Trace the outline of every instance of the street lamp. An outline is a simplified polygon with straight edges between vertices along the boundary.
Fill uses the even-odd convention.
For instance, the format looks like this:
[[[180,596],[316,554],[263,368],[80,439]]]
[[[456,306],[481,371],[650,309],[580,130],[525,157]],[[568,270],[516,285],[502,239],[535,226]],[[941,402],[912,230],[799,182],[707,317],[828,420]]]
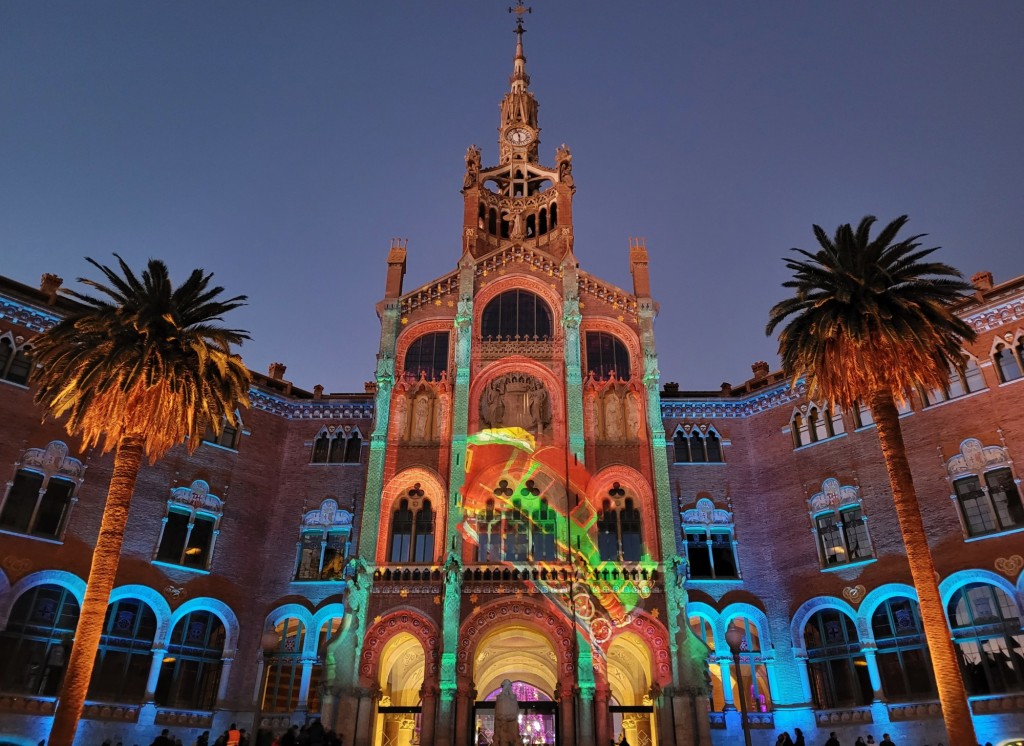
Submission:
[[[743,732],[745,746],[751,746],[751,739],[750,735],[745,692],[739,654],[746,637],[744,629],[736,625],[734,619],[730,624],[725,634],[726,641],[732,654],[737,681],[737,687],[739,692],[741,716],[741,727]]]

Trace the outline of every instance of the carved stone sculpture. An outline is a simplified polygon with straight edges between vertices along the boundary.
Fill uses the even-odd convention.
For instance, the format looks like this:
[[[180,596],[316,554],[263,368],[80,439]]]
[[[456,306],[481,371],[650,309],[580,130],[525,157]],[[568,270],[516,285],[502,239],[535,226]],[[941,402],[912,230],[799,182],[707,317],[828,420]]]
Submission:
[[[519,728],[519,705],[510,680],[504,679],[501,685],[501,690],[495,701],[494,730],[492,742],[493,746],[520,746],[522,740]]]

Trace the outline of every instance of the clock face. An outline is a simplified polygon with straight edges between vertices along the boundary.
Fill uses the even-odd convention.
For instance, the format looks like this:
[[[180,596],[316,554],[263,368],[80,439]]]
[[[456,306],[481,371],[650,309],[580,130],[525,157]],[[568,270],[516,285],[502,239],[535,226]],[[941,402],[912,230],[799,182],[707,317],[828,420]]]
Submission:
[[[510,144],[520,146],[525,145],[531,142],[533,138],[532,131],[524,127],[516,127],[508,130],[505,135],[506,139]]]

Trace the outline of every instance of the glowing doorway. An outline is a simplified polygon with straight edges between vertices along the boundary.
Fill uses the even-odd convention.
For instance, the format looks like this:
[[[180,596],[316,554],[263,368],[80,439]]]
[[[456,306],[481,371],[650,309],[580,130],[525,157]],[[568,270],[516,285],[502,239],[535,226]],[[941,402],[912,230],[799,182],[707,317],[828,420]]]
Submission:
[[[381,653],[378,674],[378,683],[382,693],[378,705],[375,721],[373,741],[374,746],[417,746],[420,742],[420,691],[424,678],[424,653],[421,643],[409,633],[403,632],[388,641]]]

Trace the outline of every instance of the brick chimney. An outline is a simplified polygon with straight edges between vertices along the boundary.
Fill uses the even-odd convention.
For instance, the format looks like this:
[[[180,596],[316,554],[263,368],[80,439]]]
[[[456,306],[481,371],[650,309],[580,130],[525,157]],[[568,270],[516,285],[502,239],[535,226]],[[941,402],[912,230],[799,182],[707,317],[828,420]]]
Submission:
[[[770,371],[768,363],[764,361],[758,361],[751,365],[754,380],[758,380],[766,378]]]
[[[971,278],[971,284],[979,291],[984,292],[992,289],[994,285],[994,281],[993,274],[988,271],[981,271],[974,274]]]
[[[313,387],[313,398],[316,400],[322,399],[323,395],[324,387],[323,385],[318,384]]]
[[[48,304],[52,305],[56,302],[57,293],[63,282],[63,278],[51,273],[44,273],[41,278],[40,285],[40,291],[46,295]]]
[[[666,382],[664,385],[664,393],[668,395],[675,395],[679,393],[679,382]]]
[[[279,362],[274,362],[269,365],[268,375],[271,379],[278,380],[283,380],[286,370],[286,365]]]

